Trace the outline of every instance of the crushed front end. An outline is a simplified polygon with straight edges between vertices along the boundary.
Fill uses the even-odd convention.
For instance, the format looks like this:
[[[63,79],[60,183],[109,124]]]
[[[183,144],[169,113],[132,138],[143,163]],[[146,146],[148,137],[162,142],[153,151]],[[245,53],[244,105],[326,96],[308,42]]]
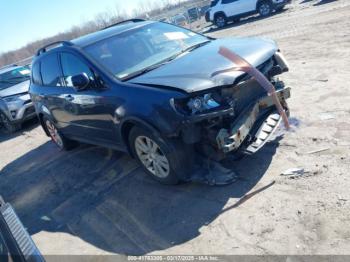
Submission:
[[[246,154],[251,154],[256,152],[267,142],[278,126],[281,120],[272,98],[260,85],[255,79],[245,74],[236,79],[234,84],[230,85],[220,86],[208,91],[203,91],[193,96],[190,100],[184,101],[177,101],[177,109],[181,108],[183,114],[187,115],[181,128],[181,136],[185,143],[190,144],[195,144],[197,149],[206,156],[216,160],[221,160],[231,153],[242,152]],[[283,73],[288,71],[288,66],[284,58],[278,51],[269,59],[257,67],[275,87],[277,95],[287,115],[289,115],[289,109],[286,101],[290,96],[290,88],[285,86],[278,76]]]

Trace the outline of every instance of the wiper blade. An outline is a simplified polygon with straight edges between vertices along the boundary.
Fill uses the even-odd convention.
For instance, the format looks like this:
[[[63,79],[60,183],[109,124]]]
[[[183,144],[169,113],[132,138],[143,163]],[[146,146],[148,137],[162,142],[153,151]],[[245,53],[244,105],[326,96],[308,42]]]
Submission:
[[[210,40],[208,40],[189,47],[182,50],[181,52],[174,55],[156,64],[141,70],[135,72],[122,78],[123,81],[126,81],[141,75],[156,69],[161,66],[175,59],[182,54],[193,50],[198,48],[210,42]]]
[[[210,42],[210,40],[206,41],[205,41],[192,46],[186,48],[182,50],[180,54],[187,52],[192,51],[200,47],[201,47]]]
[[[28,79],[31,77],[29,76],[17,76],[19,77],[15,77],[8,79],[11,80],[15,80],[24,79]]]
[[[124,81],[126,81],[136,77],[144,74],[153,70],[154,70],[164,64],[164,62],[160,63],[158,63],[154,65],[148,67],[144,69],[137,71],[126,76],[121,79]]]
[[[192,51],[200,47],[201,47],[210,42],[210,40],[209,40],[207,41],[206,41],[199,43],[195,45],[193,45],[182,50],[178,53],[172,56],[165,61],[168,62],[169,62],[175,59],[181,55],[187,52]]]
[[[9,84],[15,84],[15,83],[10,81],[4,80],[0,80],[0,83]]]

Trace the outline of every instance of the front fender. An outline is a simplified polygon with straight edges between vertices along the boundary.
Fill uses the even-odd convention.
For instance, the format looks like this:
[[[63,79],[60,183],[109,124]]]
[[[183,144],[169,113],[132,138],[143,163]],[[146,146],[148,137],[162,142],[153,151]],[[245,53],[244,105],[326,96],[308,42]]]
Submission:
[[[4,102],[1,98],[0,101],[0,111],[4,114],[5,114],[8,119],[11,119],[10,114],[9,116],[10,113],[6,104],[5,101]]]

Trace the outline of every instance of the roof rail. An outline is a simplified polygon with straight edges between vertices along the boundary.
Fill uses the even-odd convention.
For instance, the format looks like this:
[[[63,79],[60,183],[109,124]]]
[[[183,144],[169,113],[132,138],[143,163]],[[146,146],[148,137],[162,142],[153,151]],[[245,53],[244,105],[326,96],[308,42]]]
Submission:
[[[108,26],[102,29],[103,30],[116,26],[121,24],[128,23],[134,23],[143,22],[147,20],[136,18],[133,19],[130,19],[119,22],[116,23]]]
[[[50,47],[59,45],[68,46],[72,46],[73,44],[71,42],[67,41],[56,41],[58,42],[54,42],[46,45],[38,50],[36,55],[38,56],[42,54],[43,53],[47,52],[47,49]]]

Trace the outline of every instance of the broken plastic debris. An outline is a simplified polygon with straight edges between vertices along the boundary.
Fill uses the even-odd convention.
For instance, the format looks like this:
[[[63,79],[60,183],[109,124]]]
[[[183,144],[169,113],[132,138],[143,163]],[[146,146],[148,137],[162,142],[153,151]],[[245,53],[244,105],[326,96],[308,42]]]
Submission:
[[[309,171],[307,171],[303,168],[291,168],[285,171],[280,175],[285,176],[301,176],[307,173],[309,173]]]
[[[308,154],[313,154],[322,152],[330,150],[330,148],[323,148],[321,149],[316,150],[308,152],[306,153]]]

